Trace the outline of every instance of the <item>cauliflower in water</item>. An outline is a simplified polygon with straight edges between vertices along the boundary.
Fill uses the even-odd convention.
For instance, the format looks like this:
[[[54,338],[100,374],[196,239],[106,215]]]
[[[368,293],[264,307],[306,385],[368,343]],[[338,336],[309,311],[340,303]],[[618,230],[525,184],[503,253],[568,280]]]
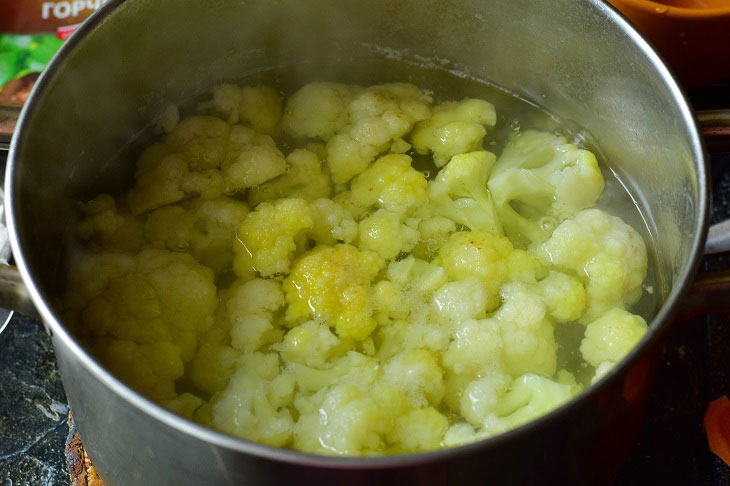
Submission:
[[[481,149],[482,142],[486,134],[486,128],[496,126],[496,112],[493,105],[486,101],[478,99],[466,99],[460,102],[445,102],[435,107],[431,117],[417,124],[414,129],[411,136],[414,149],[419,153],[425,154],[431,152],[437,167],[442,167],[452,156]]]
[[[135,186],[119,199],[102,194],[81,207],[84,215],[75,232],[90,249],[72,269],[63,305],[69,324],[105,366],[135,389],[185,417],[233,435],[266,444],[325,454],[354,455],[424,451],[481,440],[541,416],[573,397],[582,388],[568,371],[559,369],[554,327],[577,321],[587,325],[579,352],[598,380],[639,341],[648,328],[644,319],[625,310],[639,298],[647,267],[646,249],[639,235],[617,218],[590,207],[603,190],[603,180],[593,155],[552,134],[528,130],[510,140],[498,159],[481,148],[488,130],[497,122],[493,105],[483,100],[446,101],[432,109],[429,93],[409,83],[393,83],[368,87],[316,82],[303,87],[288,99],[282,114],[282,98],[273,87],[222,85],[214,89],[212,99],[197,106],[199,115],[183,117],[174,105],[158,132],[161,141],[149,147],[138,159]]]
[[[615,307],[626,308],[637,301],[642,293],[642,285],[647,273],[647,251],[643,239],[632,227],[626,224],[619,218],[597,209],[587,209],[577,213],[559,226],[548,240],[533,249],[533,254],[544,264],[563,271],[571,272],[584,282],[589,299],[588,307],[581,319],[582,322],[590,322]]]

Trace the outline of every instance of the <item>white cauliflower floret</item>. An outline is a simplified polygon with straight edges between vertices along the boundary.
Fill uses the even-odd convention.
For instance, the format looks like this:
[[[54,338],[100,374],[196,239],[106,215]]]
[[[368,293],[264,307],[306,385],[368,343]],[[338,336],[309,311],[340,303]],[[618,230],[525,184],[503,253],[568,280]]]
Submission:
[[[325,82],[313,82],[304,86],[291,96],[286,105],[284,116],[282,121],[284,129],[290,136],[297,137],[317,138],[328,140],[350,122],[347,108],[356,94],[362,91],[361,87]]]
[[[368,390],[375,382],[378,377],[380,365],[375,359],[358,352],[350,350],[343,356],[331,359],[332,364],[324,369],[318,369],[295,362],[288,364],[295,378],[297,387],[301,393],[299,399],[304,394],[317,394],[324,388],[346,384],[356,386],[363,390]],[[303,410],[297,405],[297,409]]]
[[[213,103],[217,111],[227,117],[228,122],[232,124],[240,121],[248,124],[255,130],[260,133],[271,135],[276,134],[282,114],[282,101],[280,95],[273,88],[266,86],[251,87],[247,86],[240,87],[232,84],[223,84],[213,89]]]
[[[330,199],[321,198],[310,203],[314,211],[314,218],[315,224],[313,229],[309,233],[310,237],[318,244],[325,244],[332,245],[338,242],[351,243],[357,238],[358,232],[358,227],[350,211],[340,204]]]
[[[391,260],[403,252],[408,252],[413,249],[420,237],[419,231],[403,223],[399,214],[383,209],[379,209],[373,214],[359,222],[359,247],[364,250],[374,251],[386,260]]]
[[[626,308],[637,301],[642,293],[642,284],[646,276],[647,268],[647,252],[643,239],[635,230],[620,219],[597,209],[587,209],[577,213],[571,218],[563,222],[553,233],[550,239],[532,250],[534,255],[546,265],[551,265],[559,270],[571,272],[584,282],[589,296],[588,307],[580,322],[588,322],[604,314],[613,307]]]
[[[435,292],[431,300],[431,307],[437,320],[444,323],[460,322],[471,319],[484,317],[488,301],[488,296],[483,286],[476,277],[466,277],[465,279],[446,283]]]
[[[288,169],[281,175],[269,181],[249,189],[247,197],[247,201],[252,208],[264,201],[271,201],[286,197],[310,200],[329,197],[332,190],[329,176],[319,157],[312,151],[301,149],[296,149],[287,156]]]
[[[513,377],[528,372],[539,373],[545,376],[551,376],[556,372],[557,356],[557,346],[554,336],[553,324],[548,320],[546,307],[541,298],[530,290],[527,285],[519,283],[508,283],[501,288],[503,303],[496,313],[495,318],[499,325],[503,343],[502,355],[505,368]]]
[[[377,325],[373,317],[374,301],[372,294],[371,283],[384,266],[384,262],[376,253],[360,250],[348,244],[339,244],[334,247],[318,246],[298,259],[291,272],[284,282],[284,287],[288,304],[286,319],[291,323],[298,323],[314,317],[322,320],[335,329],[340,338],[350,338],[361,341],[368,337]]]
[[[427,203],[428,197],[426,189],[427,183],[423,174],[411,167],[411,159],[408,155],[394,154],[389,154],[380,158],[361,174],[351,182],[351,196],[353,203],[365,208],[374,205],[401,214],[407,213]]]
[[[231,343],[234,348],[248,354],[261,350],[264,346],[281,341],[283,333],[273,318],[273,313],[280,309],[285,303],[284,296],[280,283],[273,280],[255,279],[234,287],[224,305],[231,324]]]
[[[143,152],[137,163],[136,184],[124,197],[124,202],[134,216],[160,207],[178,202],[188,197],[197,195],[204,199],[214,199],[221,196],[223,188],[223,178],[220,172],[216,169],[197,171],[191,171],[186,160],[182,156],[170,153],[167,147],[161,144],[151,146]]]
[[[273,203],[264,202],[258,205],[255,210],[246,216],[238,229],[238,237],[242,245],[234,247],[238,251],[235,259],[249,261],[255,270],[263,276],[288,273],[292,257],[297,249],[297,243],[303,244],[305,231],[314,228],[314,214],[309,204],[301,199],[280,199]],[[240,261],[234,263],[236,272],[241,274],[244,263]]]
[[[135,251],[141,247],[143,242],[143,235],[141,223],[122,208],[118,208],[113,197],[107,194],[103,194],[80,206],[85,216],[76,227],[76,235],[81,239],[89,242],[93,248],[111,252]]]
[[[301,415],[296,427],[296,435],[294,439],[294,447],[302,451],[344,455],[359,455],[380,452],[384,449],[384,436],[387,431],[388,415],[368,394],[356,386],[346,384],[333,387],[326,395],[319,411]]]
[[[222,197],[211,201],[197,200],[184,206],[167,206],[156,210],[149,215],[144,225],[144,232],[148,246],[175,251],[188,251],[200,262],[214,270],[217,275],[229,268],[233,257],[233,243],[237,229],[249,210],[243,203],[228,198]]]
[[[572,215],[577,211],[593,205],[603,191],[604,181],[595,156],[590,152],[567,142],[565,138],[551,133],[530,130],[512,135],[492,171],[488,185],[506,232],[519,243],[538,243],[547,239],[557,223]]]
[[[512,379],[510,376],[498,371],[492,371],[484,376],[471,382],[466,386],[461,395],[460,406],[459,410],[462,416],[473,425],[480,426],[484,424],[491,415],[495,414],[503,403],[505,394],[509,389]]]
[[[299,363],[309,367],[318,368],[324,368],[332,356],[342,349],[342,343],[329,329],[327,325],[313,321],[307,321],[293,328],[285,335],[280,347],[280,353],[283,360],[288,363]]]
[[[600,317],[588,324],[585,331],[585,337],[581,343],[580,350],[583,357],[587,362],[596,367],[605,362],[618,363],[641,339],[648,330],[646,322],[642,317],[633,314],[621,309],[615,308],[610,310]]]
[[[507,280],[509,276],[509,256],[513,250],[511,243],[507,238],[484,231],[454,232],[447,242],[441,247],[437,261],[446,271],[450,280],[458,280],[468,277],[474,277],[480,280],[487,294],[487,310],[493,309],[499,302],[499,289]]]
[[[485,319],[479,320],[469,319],[456,325],[453,340],[443,356],[443,363],[446,368],[460,375],[475,376],[483,372],[500,370],[502,365],[502,358],[501,354],[504,346],[499,324],[493,319]]]
[[[383,367],[383,382],[393,386],[404,392],[408,400],[409,405],[414,408],[421,408],[429,405],[438,406],[444,395],[443,372],[436,359],[432,353],[424,349],[414,349],[400,353],[387,361]]]
[[[454,155],[449,162],[428,185],[428,191],[429,203],[420,210],[428,216],[438,215],[446,217],[472,230],[485,230],[495,234],[502,234],[502,227],[497,215],[487,184],[488,177],[496,158],[493,154],[483,151]]]
[[[433,113],[430,119],[422,121],[416,125],[411,136],[414,149],[418,152],[425,154],[429,152],[433,153],[434,161],[438,167],[443,166],[452,156],[480,149],[486,132],[486,127],[493,127],[496,123],[496,112],[492,104],[480,99],[466,99],[460,102],[445,102],[433,108]]]
[[[168,147],[185,158],[191,170],[217,169],[221,165],[226,149],[227,140],[230,128],[225,122],[218,118],[207,116],[193,116],[182,120],[168,136],[165,142]]]
[[[221,165],[221,169],[224,182],[224,191],[229,194],[261,184],[282,174],[286,171],[287,167],[286,159],[270,137],[266,135],[262,135],[247,127],[237,125],[230,128],[227,144],[227,150]]]
[[[448,429],[449,423],[448,418],[432,407],[413,409],[396,418],[393,429],[388,435],[388,439],[393,442],[398,450],[411,452],[416,451],[426,451],[440,448],[442,440]]]
[[[275,380],[279,374],[279,357],[275,354],[266,354],[257,353],[243,356],[226,389],[216,394],[211,401],[212,415],[212,426],[218,429],[241,438],[275,446],[285,446],[290,440],[294,430],[294,424],[289,410],[270,400],[278,395]]]

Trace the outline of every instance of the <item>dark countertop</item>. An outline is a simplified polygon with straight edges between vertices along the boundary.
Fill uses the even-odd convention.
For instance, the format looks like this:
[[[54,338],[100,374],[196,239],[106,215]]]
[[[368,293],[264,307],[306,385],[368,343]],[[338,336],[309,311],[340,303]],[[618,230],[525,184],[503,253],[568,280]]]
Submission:
[[[703,417],[708,401],[724,394],[730,394],[730,316],[714,316],[676,323],[670,332],[664,350],[645,422],[635,449],[621,476],[620,485],[664,484],[669,485],[730,485],[730,468],[709,452],[703,426]],[[64,456],[65,441],[68,431],[66,421],[68,409],[50,341],[39,321],[17,314],[0,336],[0,484],[4,486],[32,484],[63,485],[70,483]],[[730,217],[730,154],[712,158],[714,183],[713,222]],[[692,100],[698,108],[730,107],[730,83],[707,88],[693,95]],[[703,265],[707,268],[730,268],[730,254],[705,258]]]

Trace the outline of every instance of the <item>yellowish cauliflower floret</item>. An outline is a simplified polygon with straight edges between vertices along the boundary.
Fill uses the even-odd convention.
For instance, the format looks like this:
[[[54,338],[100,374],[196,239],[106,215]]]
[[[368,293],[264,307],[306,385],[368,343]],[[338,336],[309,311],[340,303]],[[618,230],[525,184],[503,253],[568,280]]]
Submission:
[[[446,271],[450,280],[458,280],[468,277],[475,277],[480,280],[487,294],[487,310],[493,309],[499,303],[499,289],[507,280],[509,276],[509,256],[513,249],[511,243],[507,238],[483,231],[453,233],[445,245],[441,247],[437,261]]]
[[[289,166],[286,172],[274,179],[249,189],[247,197],[247,201],[252,208],[264,201],[271,201],[286,197],[310,200],[329,197],[332,191],[330,177],[320,159],[315,153],[308,150],[296,149],[285,158]]]
[[[193,116],[182,120],[169,135],[166,140],[166,145],[173,151],[181,155],[186,159],[191,170],[216,169],[220,166],[224,156],[230,128],[226,123],[217,117],[203,116]]]
[[[450,219],[440,216],[433,216],[421,220],[418,227],[421,238],[418,244],[413,250],[412,254],[420,259],[431,260],[437,256],[439,250],[446,242],[451,234],[456,231],[456,224]]]
[[[642,284],[647,274],[647,251],[643,240],[637,232],[619,218],[597,209],[588,209],[579,212],[556,228],[550,239],[534,249],[533,254],[546,265],[551,265],[559,270],[571,272],[584,281],[589,297],[588,307],[580,322],[590,322],[614,307],[625,308],[636,302],[642,294]]]
[[[244,247],[235,247],[243,259],[250,255],[252,266],[263,276],[268,276],[288,273],[292,257],[297,249],[297,241],[303,237],[305,231],[314,228],[314,214],[309,204],[301,199],[281,199],[273,203],[264,202],[258,205],[255,210],[246,216],[238,229],[238,237]]]
[[[286,159],[270,137],[266,135],[262,135],[247,127],[236,125],[231,128],[224,159],[221,164],[221,169],[224,182],[224,191],[229,194],[264,183],[284,173],[287,169]]]
[[[351,188],[351,196],[353,203],[363,207],[368,207],[374,205],[400,214],[407,213],[427,203],[428,197],[426,190],[427,183],[423,174],[411,167],[411,159],[408,155],[396,154],[389,154],[380,158],[365,171],[352,181]]]
[[[374,251],[386,260],[391,260],[403,252],[408,252],[413,249],[420,237],[417,230],[401,222],[401,217],[396,213],[383,209],[379,209],[373,214],[359,222],[359,247],[364,250]]]
[[[241,87],[230,84],[226,84],[216,87],[213,91],[213,103],[216,109],[226,117],[229,123],[243,122],[249,125],[257,132],[272,135],[276,133],[282,116],[282,101],[280,95],[273,88],[266,86],[251,87],[247,86]]]
[[[171,154],[165,146],[158,144],[150,147],[143,152],[137,164],[136,179],[136,184],[127,194],[123,200],[133,215],[138,215],[160,207],[178,202],[188,197],[197,195],[205,199],[214,199],[221,196],[223,188],[223,178],[220,172],[215,169],[191,172],[185,159],[179,155]]]
[[[563,273],[554,271],[550,271],[548,276],[539,282],[536,288],[538,292],[542,297],[547,307],[550,314],[556,322],[560,323],[577,320],[581,316],[587,305],[588,301],[588,295],[580,281]]]
[[[274,446],[285,446],[290,440],[295,427],[289,410],[271,398],[288,394],[276,389],[278,385],[293,386],[291,382],[287,383],[275,380],[279,374],[279,357],[275,354],[264,354],[256,353],[243,356],[226,389],[215,395],[211,402],[212,414],[212,426],[238,437]]]
[[[225,305],[227,316],[231,323],[231,341],[232,347],[247,354],[261,350],[267,345],[281,341],[283,333],[278,325],[274,322],[273,314],[285,304],[284,296],[280,283],[273,280],[254,279],[234,287]]]
[[[281,344],[280,351],[282,359],[289,363],[299,363],[309,367],[318,368],[324,368],[328,360],[342,348],[342,343],[329,329],[327,325],[312,321],[307,321],[291,329],[285,336]]]
[[[557,356],[557,344],[554,337],[553,325],[548,319],[546,306],[538,295],[532,292],[527,285],[519,283],[510,283],[503,286],[501,291],[503,303],[496,313],[495,318],[499,325],[503,342],[502,355],[505,368],[513,377],[527,372],[536,373],[546,376],[551,376],[556,372]]]
[[[387,413],[365,392],[353,385],[344,384],[334,387],[327,394],[319,411],[302,415],[297,423],[294,444],[295,448],[308,452],[343,455],[360,455],[382,451],[384,447],[384,436],[387,431],[388,420]]]
[[[434,161],[438,167],[443,166],[452,156],[480,149],[486,132],[486,127],[493,127],[496,123],[496,112],[492,104],[480,99],[466,99],[460,102],[446,102],[434,107],[432,117],[417,124],[414,129],[411,136],[414,149],[420,153],[433,153]]]
[[[194,357],[189,366],[186,375],[190,382],[205,396],[209,396],[216,392],[224,389],[235,369],[240,353],[231,347],[230,329],[225,324],[219,327],[214,326],[202,335]],[[216,322],[227,322],[229,319],[219,318]]]
[[[523,250],[515,249],[509,256],[508,262],[509,268],[509,281],[515,281],[525,283],[536,283],[537,280],[545,278],[548,274],[548,270],[530,253]]]
[[[347,108],[356,94],[362,91],[361,87],[325,82],[313,82],[302,87],[290,97],[286,105],[283,120],[284,130],[291,136],[303,138],[317,138],[328,140],[350,122]]]
[[[80,329],[85,335],[125,340],[139,344],[150,344],[168,342],[177,347],[182,362],[189,362],[196,348],[199,335],[213,323],[212,315],[216,305],[216,289],[213,283],[213,272],[194,261],[190,255],[159,250],[145,250],[133,257],[111,254],[89,255],[73,268],[66,300],[67,307],[78,312]],[[102,362],[112,367],[103,357]]]
[[[414,409],[396,418],[393,430],[389,435],[389,439],[395,444],[397,449],[404,451],[426,451],[440,448],[442,440],[449,426],[448,418],[431,407]]]
[[[167,206],[156,210],[150,214],[144,225],[144,232],[148,246],[173,251],[186,251],[192,254],[198,261],[212,269],[218,275],[230,267],[233,256],[233,243],[237,229],[249,211],[245,204],[225,197],[210,201],[198,200],[186,206]]]
[[[383,381],[395,387],[404,392],[410,405],[415,408],[425,407],[429,405],[438,406],[444,395],[443,372],[438,362],[432,353],[423,349],[414,349],[400,353],[387,361],[383,367]]]
[[[159,403],[169,410],[190,420],[194,419],[195,411],[203,404],[203,400],[199,397],[187,392],[168,400],[163,400]]]
[[[338,242],[351,243],[357,238],[358,232],[358,227],[350,211],[340,204],[330,199],[321,198],[314,201],[311,204],[314,211],[315,226],[309,233],[311,238],[318,244],[325,244],[332,245]]]
[[[76,226],[76,235],[81,239],[87,241],[95,248],[111,252],[137,251],[143,244],[143,235],[141,223],[122,209],[117,208],[115,200],[109,195],[103,194],[81,206],[82,210],[86,217]]]
[[[373,252],[361,251],[351,245],[340,244],[333,247],[319,246],[302,256],[295,264],[289,276],[284,282],[286,297],[289,306],[286,312],[286,317],[289,322],[296,323],[312,318],[322,319],[335,329],[339,337],[360,340],[367,338],[377,325],[373,317],[374,301],[372,294],[371,283],[384,266],[383,260]]]
[[[637,344],[648,330],[646,322],[642,317],[633,314],[621,309],[615,308],[610,310],[600,317],[588,324],[585,331],[585,335],[580,347],[581,354],[586,361],[596,367],[605,362],[617,363]]]
[[[91,351],[112,374],[137,391],[154,400],[172,399],[176,396],[174,381],[183,376],[183,364],[179,346],[167,341],[144,343],[137,343],[131,340],[100,338],[91,340]]]

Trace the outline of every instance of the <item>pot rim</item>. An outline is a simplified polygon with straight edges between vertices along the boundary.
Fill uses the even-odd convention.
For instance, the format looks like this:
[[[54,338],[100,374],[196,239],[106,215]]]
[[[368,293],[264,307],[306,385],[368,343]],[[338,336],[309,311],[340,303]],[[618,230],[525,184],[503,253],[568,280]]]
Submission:
[[[600,380],[566,403],[539,418],[501,434],[469,444],[429,452],[371,457],[347,457],[319,455],[269,446],[234,437],[190,421],[166,409],[136,392],[103,368],[66,329],[48,304],[46,296],[34,283],[19,236],[16,220],[18,209],[14,204],[15,196],[16,167],[26,142],[26,128],[38,107],[43,91],[51,82],[68,56],[86,35],[105,21],[126,0],[109,0],[95,14],[88,18],[64,44],[40,77],[22,111],[11,144],[5,177],[7,220],[11,245],[16,263],[33,301],[55,340],[60,339],[88,371],[131,405],[166,425],[179,431],[216,446],[259,457],[303,466],[343,469],[388,469],[446,460],[451,457],[477,451],[484,452],[538,431],[548,424],[565,419],[578,404],[603,392],[611,386],[638,360],[640,356],[659,340],[668,327],[679,301],[690,286],[699,265],[707,232],[709,216],[708,168],[703,141],[693,112],[683,91],[672,72],[644,38],[617,10],[600,0],[587,0],[597,12],[621,29],[641,51],[664,82],[680,109],[683,121],[690,134],[697,179],[698,200],[694,230],[689,257],[662,307],[652,321],[648,332],[629,354]]]
[[[672,6],[650,0],[611,0],[616,4],[624,4],[639,10],[658,19],[665,17],[681,20],[727,20],[730,16],[730,6],[726,7],[702,8],[692,8]]]

